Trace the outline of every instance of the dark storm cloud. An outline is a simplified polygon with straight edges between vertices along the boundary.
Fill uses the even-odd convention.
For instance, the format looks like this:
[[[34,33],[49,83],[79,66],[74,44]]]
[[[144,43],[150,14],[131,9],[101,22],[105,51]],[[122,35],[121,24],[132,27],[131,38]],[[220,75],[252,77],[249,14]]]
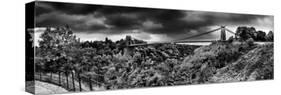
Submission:
[[[53,11],[52,7],[49,6],[45,4],[37,4],[35,7],[36,13],[35,11],[36,14],[34,15],[38,16],[42,14],[52,12]]]
[[[203,32],[204,31],[209,30],[209,26],[229,25],[250,24],[248,25],[257,24],[256,20],[267,18],[272,18],[272,17],[261,15],[249,15],[222,13],[195,11],[170,10],[164,9],[135,8],[137,7],[123,7],[113,6],[93,5],[79,4],[61,3],[39,2],[36,7],[38,11],[36,15],[38,20],[36,22],[38,26],[46,26],[63,25],[68,24],[72,26],[78,32],[85,32],[90,33],[108,31],[112,31],[108,33],[113,33],[117,34],[134,30],[141,30],[148,33],[157,34],[166,34],[169,36],[173,36],[177,35],[186,34],[191,31]]]
[[[109,26],[104,23],[105,18],[96,18],[91,15],[74,15],[62,14],[55,12],[50,12],[52,13],[43,14],[36,18],[36,26],[39,27],[53,27],[66,25],[70,25],[73,30],[78,31],[95,31],[100,30],[107,29]]]
[[[118,15],[114,15],[106,16],[107,20],[105,22],[106,24],[111,25],[114,27],[118,29],[134,29],[138,28],[138,27],[141,23],[140,19],[129,17],[124,16],[117,14]]]
[[[260,18],[264,18],[269,16],[262,15],[258,15],[242,14],[238,14],[222,13],[209,12],[205,12],[198,15],[198,16],[203,19],[205,24],[209,25],[214,24],[218,24],[222,23],[229,24],[238,24],[251,23],[251,22]]]
[[[82,4],[68,3],[52,2],[39,1],[39,2],[35,5],[40,6],[38,10],[38,11],[47,10],[58,11],[63,13],[72,14],[79,14],[83,15],[88,14],[93,12],[97,9],[103,6],[98,5],[92,6],[94,5]],[[43,9],[44,8],[46,9]]]

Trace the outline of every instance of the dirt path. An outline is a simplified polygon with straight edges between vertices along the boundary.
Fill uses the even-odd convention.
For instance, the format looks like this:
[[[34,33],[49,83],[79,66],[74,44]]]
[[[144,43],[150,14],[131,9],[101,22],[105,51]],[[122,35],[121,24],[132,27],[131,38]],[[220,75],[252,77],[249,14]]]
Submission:
[[[44,82],[39,81],[35,81],[35,94],[45,95],[48,94],[53,94],[64,93],[69,92],[67,90],[63,88],[56,85]]]

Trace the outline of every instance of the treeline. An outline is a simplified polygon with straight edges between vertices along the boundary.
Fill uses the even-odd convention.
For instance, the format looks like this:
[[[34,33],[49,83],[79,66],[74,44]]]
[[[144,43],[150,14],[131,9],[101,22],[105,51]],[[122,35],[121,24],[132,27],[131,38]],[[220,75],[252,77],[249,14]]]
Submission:
[[[83,48],[92,48],[96,50],[98,55],[111,55],[120,53],[123,54],[124,52],[124,48],[130,44],[135,44],[146,43],[146,42],[141,40],[135,39],[134,39],[130,36],[126,36],[125,39],[121,39],[115,42],[114,42],[111,40],[107,38],[106,37],[104,41],[89,41],[81,42],[79,43],[82,49]]]
[[[269,31],[267,34],[263,31],[259,30],[257,31],[254,27],[250,27],[242,26],[243,27],[238,27],[236,31],[236,35],[238,39],[239,38],[241,40],[247,41],[245,40],[249,39],[253,39],[255,41],[268,41],[273,42],[274,38],[274,36],[273,31]],[[232,38],[234,37],[230,38],[230,39],[234,39]]]

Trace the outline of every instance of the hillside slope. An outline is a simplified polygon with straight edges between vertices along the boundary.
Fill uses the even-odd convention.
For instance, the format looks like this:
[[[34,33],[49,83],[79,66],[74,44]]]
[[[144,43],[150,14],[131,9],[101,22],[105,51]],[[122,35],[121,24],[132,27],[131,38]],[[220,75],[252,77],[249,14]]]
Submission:
[[[261,45],[263,46],[258,46],[258,47],[250,51],[246,54],[244,55],[235,62],[231,64],[230,64],[223,68],[218,70],[217,74],[212,77],[212,81],[217,82],[224,82],[241,81],[254,80],[258,80],[273,79],[273,58],[274,60],[273,53],[273,45]]]
[[[181,71],[187,71],[191,73],[189,83],[193,84],[204,83],[211,83],[232,82],[239,81],[258,80],[273,79],[273,44],[257,45],[250,43],[243,42],[238,44],[236,43],[214,43],[209,46],[204,46],[199,48],[195,50],[193,55],[186,57],[181,66]]]

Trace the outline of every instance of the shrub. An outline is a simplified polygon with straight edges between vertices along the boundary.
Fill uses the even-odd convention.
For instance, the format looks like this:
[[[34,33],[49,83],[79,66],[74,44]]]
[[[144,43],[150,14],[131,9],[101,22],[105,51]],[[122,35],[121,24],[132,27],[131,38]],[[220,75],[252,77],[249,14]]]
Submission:
[[[250,46],[254,46],[254,39],[252,38],[250,38],[246,40],[246,43]]]

